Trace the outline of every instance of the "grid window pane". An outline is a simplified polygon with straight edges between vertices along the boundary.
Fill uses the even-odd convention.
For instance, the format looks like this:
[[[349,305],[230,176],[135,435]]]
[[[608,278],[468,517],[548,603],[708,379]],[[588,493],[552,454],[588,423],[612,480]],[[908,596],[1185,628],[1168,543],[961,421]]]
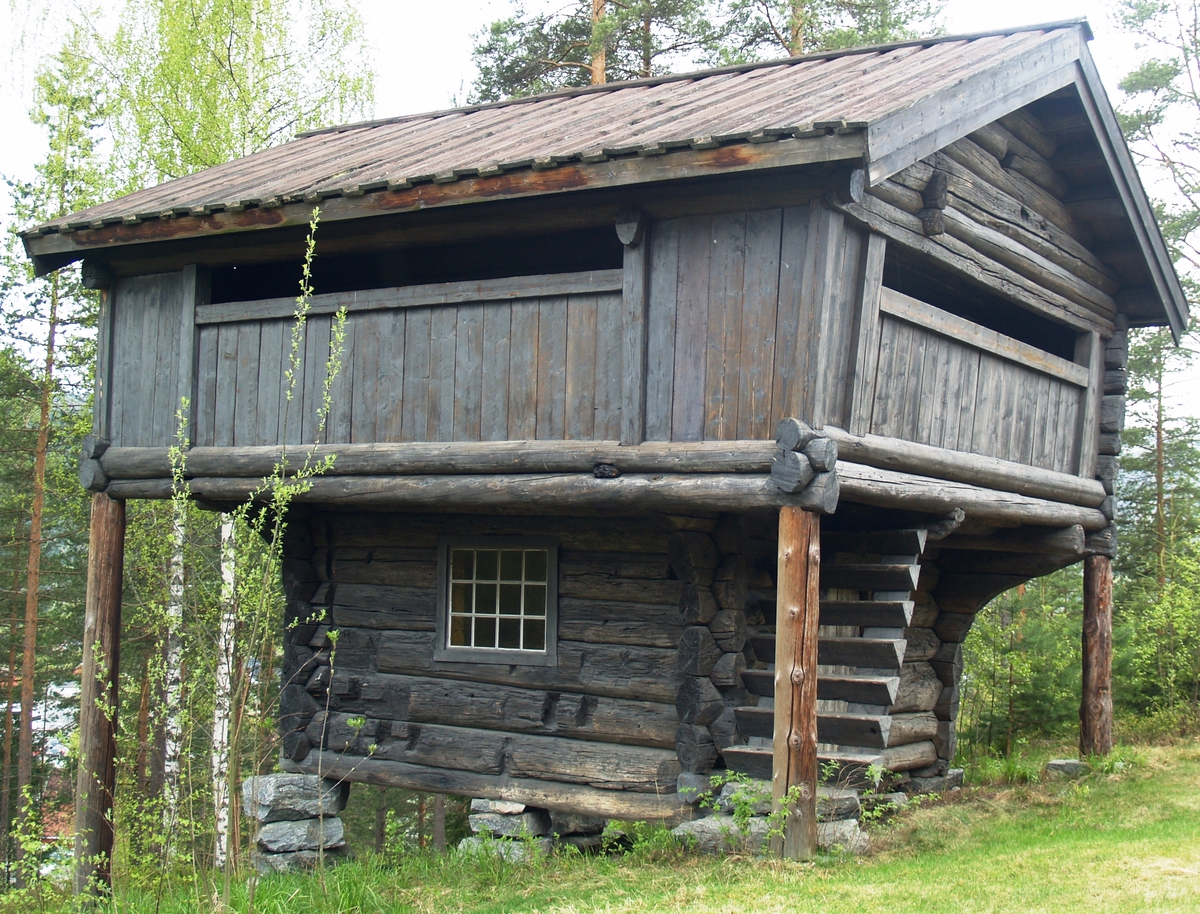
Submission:
[[[447,645],[502,650],[545,651],[549,556],[547,549],[480,549],[453,547],[449,550],[449,595]]]

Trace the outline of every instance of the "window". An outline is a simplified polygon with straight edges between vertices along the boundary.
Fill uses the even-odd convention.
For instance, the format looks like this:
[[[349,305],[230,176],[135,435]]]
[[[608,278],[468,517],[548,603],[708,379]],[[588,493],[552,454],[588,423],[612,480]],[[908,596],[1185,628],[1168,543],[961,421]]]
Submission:
[[[556,613],[557,549],[555,543],[527,538],[444,538],[439,544],[438,579],[438,637],[436,655],[438,660],[551,665],[556,661]]]

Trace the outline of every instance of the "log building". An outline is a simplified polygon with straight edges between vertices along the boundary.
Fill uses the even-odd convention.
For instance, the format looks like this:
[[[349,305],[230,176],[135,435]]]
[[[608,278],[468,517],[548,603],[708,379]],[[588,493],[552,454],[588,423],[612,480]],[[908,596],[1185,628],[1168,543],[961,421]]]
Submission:
[[[23,240],[41,273],[83,258],[86,281],[104,290],[93,436],[85,445],[81,476],[95,494],[88,625],[110,634],[119,608],[123,501],[169,496],[176,409],[186,402],[189,492],[209,507],[247,499],[281,454],[312,447],[335,311],[349,314],[327,430],[317,450],[337,459],[292,508],[285,547],[288,620],[281,700],[286,764],[355,780],[635,819],[689,816],[675,789],[679,774],[723,767],[774,778],[777,795],[814,784],[817,758],[932,776],[953,758],[962,645],[976,612],[998,592],[1076,561],[1088,562],[1083,745],[1103,751],[1110,737],[1110,559],[1115,549],[1113,485],[1124,409],[1127,328],[1186,325],[1188,306],[1087,47],[1087,23],[1069,22],[996,33],[927,40],[608,85],[317,131],[278,147],[30,229]],[[321,207],[314,295],[293,399],[285,395],[291,316],[307,221]],[[88,720],[82,778],[103,776],[108,724],[98,712]],[[789,827],[790,853],[812,847],[804,808]],[[329,629],[339,631],[331,675]]]

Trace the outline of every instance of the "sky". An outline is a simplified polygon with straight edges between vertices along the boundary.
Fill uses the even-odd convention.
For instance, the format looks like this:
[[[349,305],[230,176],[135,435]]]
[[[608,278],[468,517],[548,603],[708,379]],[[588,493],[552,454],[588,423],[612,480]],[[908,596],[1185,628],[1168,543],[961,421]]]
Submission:
[[[377,74],[375,116],[388,117],[449,107],[466,97],[475,74],[470,57],[474,35],[511,8],[508,0],[356,0],[372,42]],[[54,47],[56,19],[74,10],[82,0],[0,0],[0,36],[12,36],[28,29],[33,9],[51,9],[24,53],[8,47],[0,68],[0,124],[4,124],[4,136],[0,143],[0,177],[28,177],[44,150],[44,136],[28,121],[30,78],[39,50]],[[956,34],[1086,17],[1096,35],[1090,49],[1112,99],[1118,100],[1117,82],[1140,60],[1138,48],[1112,25],[1108,3],[1081,0],[1008,0],[1002,3],[986,3],[979,0],[949,0],[942,19],[948,33]],[[1190,416],[1200,416],[1200,366],[1175,381],[1172,392]],[[116,8],[116,0],[98,0],[103,8]],[[7,196],[0,217],[7,221]]]

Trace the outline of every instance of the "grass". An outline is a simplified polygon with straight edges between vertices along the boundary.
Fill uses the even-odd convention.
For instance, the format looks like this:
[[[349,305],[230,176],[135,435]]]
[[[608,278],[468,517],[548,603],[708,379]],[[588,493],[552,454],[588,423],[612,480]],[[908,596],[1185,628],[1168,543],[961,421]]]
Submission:
[[[904,813],[875,832],[876,851],[868,857],[825,856],[808,866],[771,860],[706,858],[674,849],[652,832],[626,857],[561,857],[526,865],[452,855],[442,858],[412,854],[389,866],[370,858],[329,869],[323,891],[317,877],[272,877],[258,883],[253,911],[275,914],[286,912],[414,912],[555,912],[559,914],[648,914],[652,912],[789,912],[923,912],[1159,912],[1200,911],[1200,739],[1172,746],[1138,749],[1135,763],[1075,780],[1047,780],[1014,786],[976,787]],[[195,887],[164,897],[159,906],[148,896],[119,892],[111,909],[132,914],[181,914],[215,906]],[[236,885],[231,909],[247,911],[247,886]]]

